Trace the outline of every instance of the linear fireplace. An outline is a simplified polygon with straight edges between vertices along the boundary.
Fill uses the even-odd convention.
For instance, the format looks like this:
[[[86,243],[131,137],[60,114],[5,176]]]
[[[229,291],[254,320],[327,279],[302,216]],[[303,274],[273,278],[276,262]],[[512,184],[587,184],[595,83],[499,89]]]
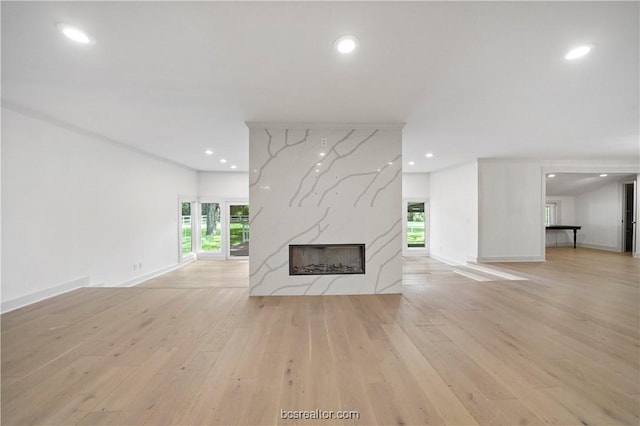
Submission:
[[[289,245],[289,275],[326,275],[349,274],[365,274],[365,244],[317,244],[315,245]]]

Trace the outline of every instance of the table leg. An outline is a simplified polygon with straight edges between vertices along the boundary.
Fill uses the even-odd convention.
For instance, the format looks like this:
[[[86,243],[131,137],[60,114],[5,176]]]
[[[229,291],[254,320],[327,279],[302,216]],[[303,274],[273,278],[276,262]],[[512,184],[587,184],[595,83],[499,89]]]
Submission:
[[[573,229],[574,245],[573,247],[575,250],[576,246],[577,234],[577,229]]]

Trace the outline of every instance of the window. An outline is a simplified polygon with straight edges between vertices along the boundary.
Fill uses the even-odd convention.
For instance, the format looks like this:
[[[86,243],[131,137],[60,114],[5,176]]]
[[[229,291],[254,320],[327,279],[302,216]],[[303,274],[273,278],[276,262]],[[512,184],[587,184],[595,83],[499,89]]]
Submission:
[[[557,224],[557,204],[555,203],[548,203],[546,204],[545,205],[545,226],[549,226]]]
[[[407,216],[406,235],[407,247],[414,248],[425,248],[426,244],[426,225],[425,202],[407,202]]]

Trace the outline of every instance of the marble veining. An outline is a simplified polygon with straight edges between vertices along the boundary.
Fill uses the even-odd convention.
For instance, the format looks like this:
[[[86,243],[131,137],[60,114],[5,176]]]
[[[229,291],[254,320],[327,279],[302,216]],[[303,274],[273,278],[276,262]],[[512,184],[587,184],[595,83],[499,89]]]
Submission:
[[[322,170],[315,180],[308,192],[299,199],[298,206],[301,206],[303,201],[312,194],[325,175],[327,175],[337,161],[348,157],[358,150],[361,146],[373,137],[378,132],[377,128],[369,135],[360,141],[355,147],[343,154],[338,154],[338,146],[349,139],[349,138],[355,131],[355,129],[349,132],[346,136],[333,145],[322,163],[323,163]],[[328,165],[325,166],[328,157],[332,157]],[[329,154],[335,154],[335,157],[334,157]],[[315,171],[315,166],[311,168]]]
[[[287,149],[306,142],[307,139],[310,133],[309,129],[306,130],[304,136],[301,140],[291,144],[288,143],[288,128],[285,132],[284,144],[276,153],[272,153],[272,136],[267,129],[263,129],[268,136],[267,149],[269,156],[264,163],[257,167],[258,173],[257,177],[254,182],[250,183],[250,187],[257,185],[260,181],[263,171],[269,164],[273,160],[282,152]]]
[[[296,295],[397,293],[401,291],[401,177],[402,167],[401,126],[335,127],[303,128],[261,125],[250,127],[250,196],[251,214],[250,295]],[[366,273],[343,276],[324,275],[313,278],[289,274],[288,261],[288,244],[365,244]]]
[[[354,208],[357,205],[361,198],[365,195],[381,174],[379,174],[386,169],[391,166],[386,164],[378,171],[374,171],[375,175],[373,179],[369,183],[362,191],[355,200],[353,204]],[[397,155],[392,161],[394,163],[401,159],[401,155]],[[393,179],[389,182],[389,183],[393,182]],[[373,199],[371,204],[373,206]],[[397,175],[393,178],[397,177]]]

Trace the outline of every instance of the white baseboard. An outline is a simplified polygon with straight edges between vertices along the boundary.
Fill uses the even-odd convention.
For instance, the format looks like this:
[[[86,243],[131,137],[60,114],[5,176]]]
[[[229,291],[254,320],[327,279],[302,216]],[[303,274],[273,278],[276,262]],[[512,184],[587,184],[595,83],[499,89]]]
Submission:
[[[478,257],[477,262],[489,263],[496,262],[541,262],[545,261],[544,257],[536,256],[515,256],[511,257],[507,256],[505,257]]]
[[[139,276],[127,281],[117,284],[106,285],[104,282],[94,283],[90,283],[90,277],[86,276],[43,290],[34,293],[9,300],[0,302],[0,313],[6,313],[37,302],[84,287],[131,287],[141,283],[147,280],[184,266],[196,260],[195,257],[181,263],[173,264],[147,274]]]
[[[75,290],[79,288],[90,286],[90,276],[84,276],[68,282],[43,290],[13,299],[1,302],[0,306],[0,310],[3,314],[28,305],[65,293]]]
[[[578,243],[577,246],[580,247],[594,249],[608,251],[618,252],[622,251],[619,248],[615,247],[602,245],[594,244],[582,243]]]
[[[445,257],[432,253],[431,252],[428,256],[439,261],[446,264],[453,266],[462,266],[465,264],[464,263]]]
[[[182,256],[181,264],[189,263],[192,261],[193,261],[197,260],[197,256],[196,254],[192,252]]]
[[[225,260],[225,257],[223,253],[216,253],[200,252],[195,255],[196,256],[198,260]]]
[[[173,264],[168,266],[146,274],[138,276],[129,280],[123,282],[110,285],[106,285],[105,287],[132,287],[152,278],[154,278],[165,273],[178,269],[196,260],[195,259],[191,259],[179,263]]]
[[[633,256],[635,258],[640,258],[640,253],[634,253]]]

